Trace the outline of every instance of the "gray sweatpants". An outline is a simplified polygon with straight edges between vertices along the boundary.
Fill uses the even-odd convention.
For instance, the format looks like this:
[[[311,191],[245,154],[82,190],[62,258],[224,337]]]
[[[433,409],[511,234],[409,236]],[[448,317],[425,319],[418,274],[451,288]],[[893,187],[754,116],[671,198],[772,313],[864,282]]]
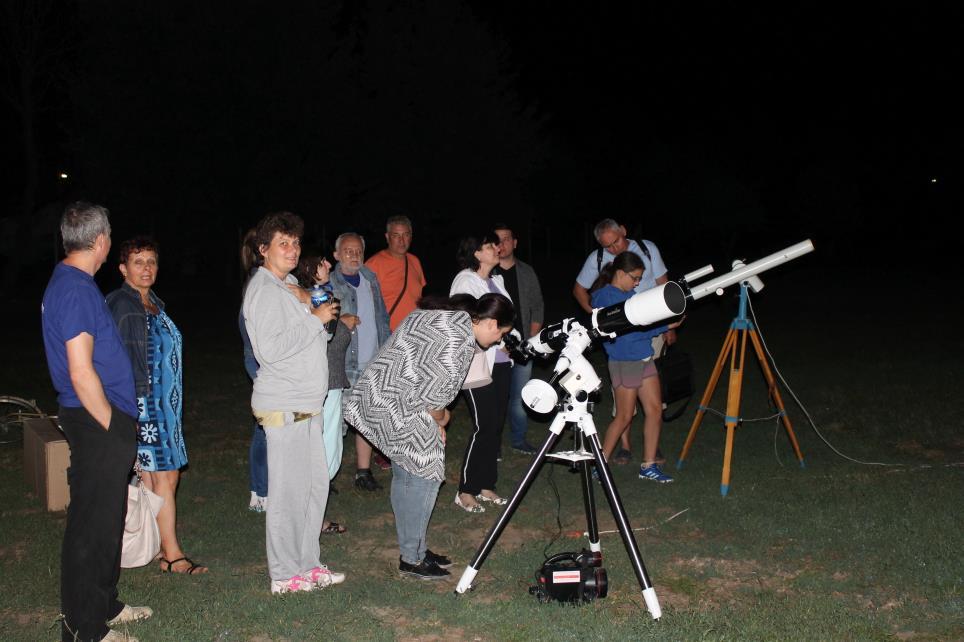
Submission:
[[[323,418],[321,414],[297,423],[287,423],[293,419],[292,413],[285,413],[285,425],[281,427],[266,427],[269,497],[266,520],[266,543],[269,574],[272,580],[286,580],[320,565],[320,547],[319,540],[328,497],[329,479],[323,437]]]

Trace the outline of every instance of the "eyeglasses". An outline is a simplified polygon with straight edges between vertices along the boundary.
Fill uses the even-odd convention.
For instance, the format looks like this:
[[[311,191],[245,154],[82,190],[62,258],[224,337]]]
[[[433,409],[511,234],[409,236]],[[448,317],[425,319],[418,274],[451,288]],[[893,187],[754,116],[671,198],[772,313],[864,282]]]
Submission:
[[[627,273],[627,277],[628,275],[633,281],[633,282],[637,283],[641,282],[642,276],[642,274],[638,275],[635,275]]]
[[[603,247],[605,250],[610,251],[614,249],[618,245],[622,243],[625,239],[625,237],[619,236],[611,243]]]
[[[363,256],[363,250],[357,250],[348,248],[340,251],[341,254],[343,254],[347,257],[352,258],[357,258]]]

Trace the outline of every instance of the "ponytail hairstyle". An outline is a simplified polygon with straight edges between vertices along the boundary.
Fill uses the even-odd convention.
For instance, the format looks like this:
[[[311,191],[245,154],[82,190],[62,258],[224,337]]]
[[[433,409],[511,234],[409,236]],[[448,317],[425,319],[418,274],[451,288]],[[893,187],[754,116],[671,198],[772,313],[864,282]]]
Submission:
[[[456,294],[450,297],[428,296],[422,297],[418,302],[418,308],[426,310],[438,310],[461,311],[468,313],[473,322],[477,322],[487,319],[494,319],[499,327],[512,326],[515,314],[513,306],[510,300],[502,294],[494,293],[486,293],[477,299],[470,294]]]
[[[256,268],[263,264],[263,258],[258,250],[256,241],[257,235],[257,228],[252,228],[247,231],[242,240],[240,251],[240,257],[241,267],[246,277]]]
[[[627,273],[633,270],[640,269],[645,270],[645,266],[641,258],[633,252],[629,251],[625,251],[617,255],[614,260],[606,265],[601,269],[597,278],[590,289],[590,292],[594,292],[599,289],[612,282],[617,270],[623,271]]]
[[[263,257],[258,250],[256,242],[257,234],[257,229],[253,227],[247,231],[242,240],[240,251],[240,263],[243,274],[242,298],[243,297],[251,277],[257,268],[263,264]]]

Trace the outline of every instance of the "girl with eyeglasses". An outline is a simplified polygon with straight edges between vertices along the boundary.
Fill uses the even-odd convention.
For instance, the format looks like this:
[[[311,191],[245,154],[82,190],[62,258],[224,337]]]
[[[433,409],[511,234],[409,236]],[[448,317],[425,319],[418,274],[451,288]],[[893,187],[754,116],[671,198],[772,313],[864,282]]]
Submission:
[[[678,326],[679,322],[673,324],[644,330],[631,330],[602,344],[608,356],[609,371],[614,394],[615,416],[605,431],[603,450],[608,461],[621,435],[631,426],[636,400],[640,402],[645,415],[643,457],[639,478],[663,483],[673,482],[673,478],[663,472],[656,461],[662,418],[661,384],[653,358],[652,338]],[[634,253],[626,251],[617,255],[613,262],[603,267],[591,291],[592,308],[603,308],[626,301],[636,293],[634,289],[641,279],[644,271],[642,259]]]

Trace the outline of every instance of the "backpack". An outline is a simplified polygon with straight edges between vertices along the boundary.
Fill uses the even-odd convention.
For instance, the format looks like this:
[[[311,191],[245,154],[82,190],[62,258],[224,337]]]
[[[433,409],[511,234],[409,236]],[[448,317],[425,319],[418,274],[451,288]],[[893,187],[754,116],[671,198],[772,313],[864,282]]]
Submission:
[[[644,241],[641,239],[639,240],[635,240],[640,249],[652,265],[652,258],[651,253]],[[596,252],[597,274],[601,271],[604,249],[605,248],[599,247]]]
[[[663,422],[670,422],[682,415],[685,410],[694,392],[693,381],[693,365],[690,356],[674,346],[666,348],[663,354],[655,356],[654,362],[660,374],[663,402]],[[652,264],[651,252],[643,240],[639,239],[635,241],[647,259]],[[601,246],[596,252],[597,272],[601,271],[604,250]],[[679,401],[683,401],[682,405],[678,405],[673,411],[669,410],[668,406]]]

